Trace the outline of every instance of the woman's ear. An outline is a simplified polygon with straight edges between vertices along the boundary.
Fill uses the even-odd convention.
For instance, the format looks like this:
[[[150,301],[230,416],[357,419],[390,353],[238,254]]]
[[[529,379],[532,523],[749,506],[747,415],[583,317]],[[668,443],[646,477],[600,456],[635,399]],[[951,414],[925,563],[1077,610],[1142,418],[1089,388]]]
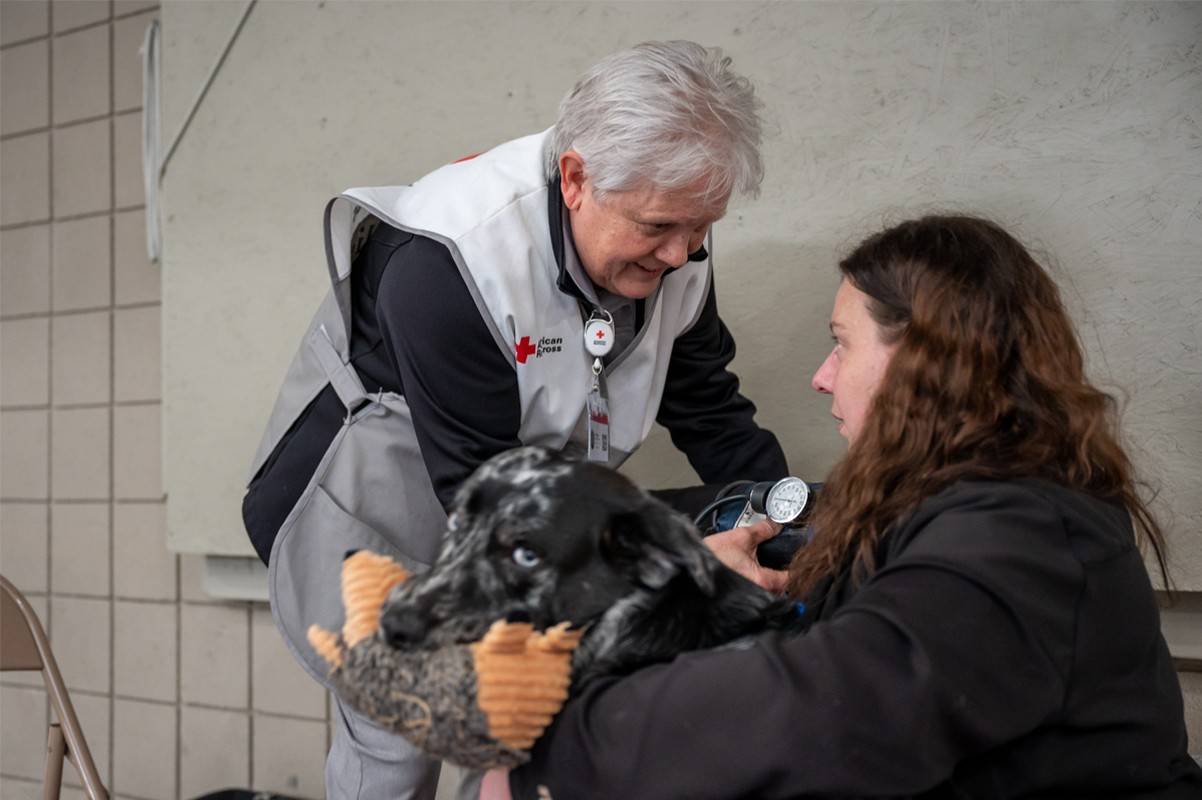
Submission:
[[[565,206],[572,211],[578,211],[584,196],[587,177],[584,166],[583,158],[574,150],[568,150],[560,155],[558,163],[560,175],[561,191]]]

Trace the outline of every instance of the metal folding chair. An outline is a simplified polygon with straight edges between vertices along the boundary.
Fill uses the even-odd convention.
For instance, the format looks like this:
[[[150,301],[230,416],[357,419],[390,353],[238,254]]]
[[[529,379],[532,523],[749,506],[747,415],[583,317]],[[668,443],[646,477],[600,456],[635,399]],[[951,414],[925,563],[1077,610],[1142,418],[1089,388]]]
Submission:
[[[109,795],[101,781],[43,627],[26,599],[12,583],[0,574],[0,671],[40,671],[57,721],[49,723],[43,794],[45,800],[57,800],[61,792],[63,762],[68,761],[75,767],[83,783],[85,793],[92,800],[108,800]]]

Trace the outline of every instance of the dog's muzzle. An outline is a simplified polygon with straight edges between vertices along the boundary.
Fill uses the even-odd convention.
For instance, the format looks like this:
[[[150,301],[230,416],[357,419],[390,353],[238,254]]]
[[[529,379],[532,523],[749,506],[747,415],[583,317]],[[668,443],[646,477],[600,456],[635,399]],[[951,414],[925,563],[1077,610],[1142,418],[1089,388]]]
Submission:
[[[393,647],[404,649],[422,643],[425,639],[430,627],[427,617],[419,608],[406,604],[397,604],[385,609],[381,617],[380,627],[386,642]]]

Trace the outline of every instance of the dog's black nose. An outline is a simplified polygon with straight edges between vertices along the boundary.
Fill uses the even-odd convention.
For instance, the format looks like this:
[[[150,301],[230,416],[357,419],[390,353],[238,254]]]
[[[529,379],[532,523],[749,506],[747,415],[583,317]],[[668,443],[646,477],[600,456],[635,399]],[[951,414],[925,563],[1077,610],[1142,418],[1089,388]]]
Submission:
[[[395,647],[401,648],[415,644],[420,643],[424,638],[429,626],[423,614],[415,607],[402,605],[386,609],[381,618],[381,628],[388,643]]]

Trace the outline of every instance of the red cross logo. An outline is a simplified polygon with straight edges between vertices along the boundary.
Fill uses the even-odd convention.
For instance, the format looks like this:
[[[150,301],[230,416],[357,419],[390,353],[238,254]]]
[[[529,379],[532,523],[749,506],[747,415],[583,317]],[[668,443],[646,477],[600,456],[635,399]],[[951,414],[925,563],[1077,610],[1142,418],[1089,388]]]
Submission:
[[[531,344],[529,336],[523,336],[521,340],[515,344],[515,351],[517,363],[522,364],[526,363],[528,357],[535,354],[537,349],[535,345]]]
[[[596,330],[595,338],[599,340],[604,339],[605,335],[604,331],[600,329]]]

